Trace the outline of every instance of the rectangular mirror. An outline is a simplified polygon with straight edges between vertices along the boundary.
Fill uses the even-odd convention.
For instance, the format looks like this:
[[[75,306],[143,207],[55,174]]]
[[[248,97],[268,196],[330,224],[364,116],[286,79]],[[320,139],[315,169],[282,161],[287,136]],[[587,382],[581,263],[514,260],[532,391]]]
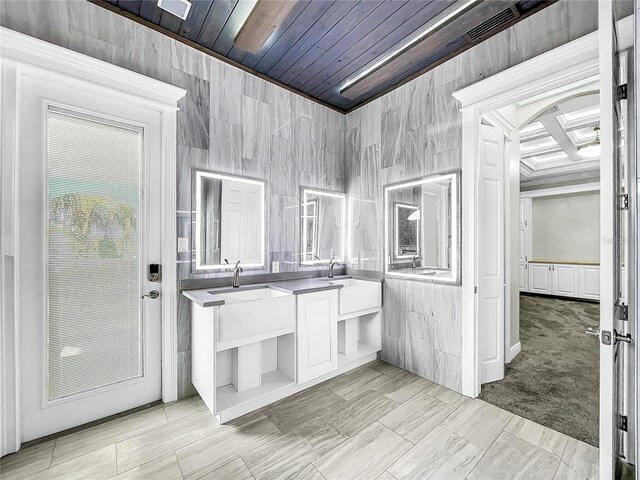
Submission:
[[[226,269],[240,261],[243,268],[265,268],[265,181],[200,170],[194,170],[194,216],[192,237],[193,241],[193,267],[195,271],[218,270]]]
[[[300,261],[301,265],[311,265],[321,263],[329,263],[332,258],[344,264],[345,233],[346,229],[346,198],[345,194],[306,188],[302,187],[301,192],[301,221],[300,228],[301,232]]]
[[[459,233],[460,223],[459,200],[459,172],[430,177],[385,187],[385,275],[447,283],[459,283],[460,257]]]

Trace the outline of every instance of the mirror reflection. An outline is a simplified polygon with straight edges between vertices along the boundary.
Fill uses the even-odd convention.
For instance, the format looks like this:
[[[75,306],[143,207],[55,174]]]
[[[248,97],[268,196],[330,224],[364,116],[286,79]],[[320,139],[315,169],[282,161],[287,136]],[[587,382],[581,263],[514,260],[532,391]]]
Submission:
[[[345,198],[344,194],[301,188],[301,241],[300,260],[301,264],[327,263],[332,259],[343,261],[344,257],[345,233]]]
[[[195,170],[195,204],[194,209],[195,213],[193,241],[194,265],[195,270],[206,270],[225,269],[240,261],[243,268],[264,267],[264,211],[265,185],[263,181],[205,171]]]
[[[387,234],[387,248],[385,272],[393,276],[408,276],[415,278],[451,282],[458,281],[458,262],[459,256],[458,233],[458,174],[447,174],[430,177],[385,188],[385,219]]]

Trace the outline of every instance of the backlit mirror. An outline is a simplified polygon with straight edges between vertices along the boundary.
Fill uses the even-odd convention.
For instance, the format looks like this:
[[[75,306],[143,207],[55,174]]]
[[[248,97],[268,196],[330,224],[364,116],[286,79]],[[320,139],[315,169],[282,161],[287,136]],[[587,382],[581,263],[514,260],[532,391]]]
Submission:
[[[194,170],[194,207],[195,215],[193,229],[193,267],[196,271],[217,270],[227,269],[239,260],[243,268],[263,268],[265,251],[265,181],[199,170]]]
[[[458,283],[460,254],[459,235],[459,172],[428,177],[421,179],[385,187],[385,271],[386,275],[447,283]]]
[[[345,194],[313,189],[301,188],[301,203],[300,207],[301,217],[300,228],[301,232],[300,261],[301,265],[309,265],[321,263],[328,263],[332,258],[342,263],[344,262],[346,208]]]

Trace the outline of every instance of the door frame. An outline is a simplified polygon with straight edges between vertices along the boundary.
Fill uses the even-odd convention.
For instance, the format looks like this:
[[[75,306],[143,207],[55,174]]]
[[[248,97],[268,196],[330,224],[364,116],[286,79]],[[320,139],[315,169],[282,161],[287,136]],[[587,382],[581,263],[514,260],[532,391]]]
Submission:
[[[465,173],[462,188],[462,342],[461,369],[461,393],[474,398],[479,395],[481,386],[480,375],[478,320],[476,295],[478,255],[477,248],[478,158],[481,118],[490,112],[552,89],[598,74],[599,70],[599,33],[595,31],[453,93],[461,105],[462,121],[462,168]],[[620,38],[619,49],[623,50],[633,45],[633,15],[618,21]],[[505,223],[504,211],[499,215]]]
[[[0,77],[3,93],[0,108],[2,123],[2,159],[0,165],[2,173],[2,195],[0,199],[0,208],[2,212],[2,234],[0,246],[2,274],[0,278],[0,345],[2,349],[2,367],[0,385],[0,414],[4,420],[0,433],[0,456],[19,450],[21,444],[20,353],[20,304],[27,292],[21,292],[19,286],[20,249],[18,191],[20,116],[19,94],[23,77],[28,76],[50,80],[119,100],[123,100],[160,113],[162,125],[161,166],[162,261],[163,265],[162,304],[162,374],[162,401],[166,403],[177,399],[177,283],[176,260],[176,204],[177,102],[186,94],[185,90],[102,61],[0,26]]]

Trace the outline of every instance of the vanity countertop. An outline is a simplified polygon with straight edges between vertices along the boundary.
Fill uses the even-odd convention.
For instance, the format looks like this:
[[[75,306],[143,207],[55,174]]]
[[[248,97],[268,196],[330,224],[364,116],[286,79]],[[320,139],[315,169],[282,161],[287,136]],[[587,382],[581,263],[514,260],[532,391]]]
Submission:
[[[340,275],[331,279],[327,277],[318,277],[251,284],[242,285],[238,288],[234,288],[229,286],[182,291],[183,295],[202,307],[210,307],[224,305],[225,301],[221,294],[259,288],[271,288],[289,293],[294,295],[311,293],[320,291],[343,288],[342,284],[332,284],[331,280],[341,280],[353,278],[351,275]],[[364,280],[377,281],[377,280],[364,279]]]
[[[556,264],[573,265],[599,266],[601,263],[594,261],[571,261],[559,260],[537,259],[533,259],[528,261],[530,263]]]

